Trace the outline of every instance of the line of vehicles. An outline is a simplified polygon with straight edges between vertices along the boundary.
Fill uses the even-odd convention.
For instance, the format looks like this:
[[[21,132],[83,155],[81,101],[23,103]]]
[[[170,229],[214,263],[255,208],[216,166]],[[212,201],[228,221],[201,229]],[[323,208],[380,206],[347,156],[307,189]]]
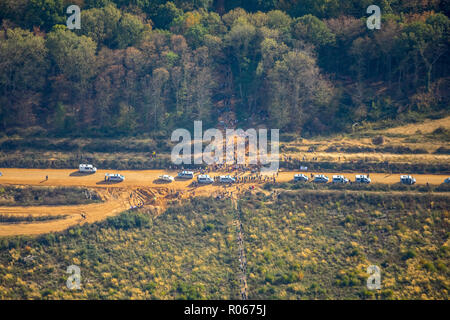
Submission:
[[[112,173],[106,173],[104,179],[105,182],[121,182],[125,180],[125,178],[123,175],[116,173],[110,174]],[[91,164],[80,164],[79,167],[79,172],[85,174],[93,174],[97,172],[97,168]]]
[[[125,176],[115,173],[116,174],[105,173],[105,182],[121,182],[125,180]],[[97,168],[90,164],[79,164],[79,173],[88,173],[92,174],[97,172]],[[197,176],[197,182],[200,184],[210,184],[216,182],[213,178],[206,174],[201,174]],[[311,177],[313,183],[326,183],[330,182],[330,178],[323,174],[318,174]],[[408,185],[412,185],[416,183],[416,179],[410,175],[400,175],[400,183]],[[347,184],[351,181],[343,175],[333,175],[331,181],[333,183]],[[371,182],[369,175],[355,175],[355,182],[357,183],[370,184]],[[180,179],[194,179],[194,172],[183,170],[176,175]],[[229,175],[219,176],[218,181],[221,183],[231,184],[236,182],[235,178]],[[306,175],[302,173],[296,173],[293,178],[294,182],[307,182],[311,179]],[[171,183],[176,179],[172,176],[168,175],[162,175],[158,177],[160,181]],[[444,183],[450,183],[450,177],[444,180]]]
[[[197,182],[200,184],[210,184],[215,182],[213,178],[206,174],[201,174],[197,176]],[[195,178],[194,177],[194,172],[190,171],[182,171],[177,174],[178,179],[186,179],[186,180]],[[226,176],[220,176],[219,178],[219,182],[224,183],[232,183],[237,182],[235,178],[229,175],[224,175]],[[166,182],[171,182],[175,180],[172,176],[164,175],[159,177],[159,179]]]
[[[105,182],[121,182],[125,180],[125,178],[123,175],[115,173],[115,174],[106,173],[104,178]],[[90,164],[79,164],[79,173],[92,174],[97,172],[97,168]],[[214,183],[214,179],[209,176],[210,175],[205,174],[197,175],[197,182],[200,184],[207,184]],[[190,171],[182,171],[178,173],[177,177],[181,179],[194,179],[194,172]],[[224,183],[232,183],[236,182],[236,179],[229,175],[219,176],[219,182]],[[172,176],[168,175],[162,175],[158,177],[159,181],[170,183],[176,179]]]
[[[416,183],[416,179],[410,175],[400,175],[400,183],[408,185],[412,185]],[[367,175],[355,175],[355,183],[371,184],[371,178]],[[336,183],[346,184],[351,181],[343,175],[333,175],[331,182]],[[313,176],[312,181],[316,183],[327,183],[331,180],[328,177],[322,174],[317,175]],[[309,177],[304,174],[300,173],[294,175],[294,182],[305,182],[309,181]],[[444,183],[450,183],[450,178],[444,179]]]

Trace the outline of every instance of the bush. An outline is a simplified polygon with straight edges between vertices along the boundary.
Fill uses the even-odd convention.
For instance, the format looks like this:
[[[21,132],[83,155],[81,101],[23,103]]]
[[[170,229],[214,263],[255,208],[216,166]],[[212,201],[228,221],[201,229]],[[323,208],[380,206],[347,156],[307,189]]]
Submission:
[[[148,214],[137,212],[127,211],[115,217],[109,218],[107,219],[107,223],[111,226],[117,229],[125,229],[142,228],[148,226],[150,223],[150,217]]]
[[[382,135],[378,136],[377,136],[372,139],[372,144],[376,145],[380,145],[384,144],[385,140],[384,136],[380,136]]]
[[[450,148],[442,147],[439,148],[433,153],[438,154],[446,154],[446,155],[450,154]]]
[[[417,257],[416,256],[416,252],[413,250],[411,249],[407,251],[403,254],[402,259],[402,260],[406,260],[405,261],[409,259]]]

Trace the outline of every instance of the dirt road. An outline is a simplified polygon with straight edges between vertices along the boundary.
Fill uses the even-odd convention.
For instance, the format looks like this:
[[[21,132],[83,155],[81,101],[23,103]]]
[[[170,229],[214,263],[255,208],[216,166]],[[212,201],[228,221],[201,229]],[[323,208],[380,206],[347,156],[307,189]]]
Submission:
[[[28,185],[41,186],[69,186],[92,187],[125,188],[123,187],[165,187],[176,190],[186,190],[193,180],[177,180],[169,184],[161,183],[157,180],[160,175],[167,174],[174,176],[178,173],[174,171],[156,170],[98,170],[97,173],[89,175],[80,175],[77,170],[51,169],[0,169],[0,171],[4,175],[0,177],[0,184]],[[370,177],[373,183],[378,183],[392,184],[400,182],[400,174],[370,173]],[[418,174],[414,174],[418,184],[430,184],[437,185],[443,183],[447,175]],[[121,174],[125,176],[125,181],[118,183],[105,183],[104,180],[105,173],[112,173],[112,172]],[[295,172],[280,172],[276,182],[284,182],[291,181]],[[355,173],[341,173],[325,173],[330,179],[333,175],[342,174],[351,180],[355,181]],[[306,175],[319,174],[319,172],[307,172]],[[220,175],[226,173],[215,173],[209,175]],[[47,175],[49,180],[44,180]],[[205,187],[209,189],[211,186]]]
[[[127,187],[160,187],[164,186],[171,189],[180,190],[186,190],[193,180],[178,180],[169,184],[157,182],[159,175],[168,174],[176,177],[176,172],[172,171],[158,170],[98,170],[97,173],[89,175],[79,175],[77,170],[53,169],[18,169],[14,168],[2,169],[0,167],[0,171],[4,175],[0,177],[0,184],[26,185],[45,186],[71,186],[120,188]],[[400,179],[400,174],[370,173],[370,177],[373,183],[378,183],[391,184],[398,183]],[[414,174],[418,184],[428,184],[440,185],[448,175]],[[125,181],[118,183],[104,183],[104,177],[105,173],[119,173],[125,176]],[[291,181],[295,172],[280,172],[276,182],[284,182]],[[354,182],[355,173],[344,173],[325,173],[330,179],[333,175],[342,174]],[[319,174],[319,172],[307,172],[308,177],[312,174]],[[221,175],[226,173],[218,173],[216,172],[209,175]],[[49,177],[47,181],[45,179],[46,175]]]
[[[169,201],[203,195],[215,195],[224,192],[224,186],[215,184],[196,187],[191,186],[193,180],[177,180],[170,184],[158,182],[158,177],[163,174],[168,174],[176,176],[176,172],[160,170],[128,171],[112,170],[99,170],[96,174],[86,175],[80,175],[77,170],[49,169],[1,169],[0,184],[7,185],[50,186],[78,186],[94,189],[104,202],[85,205],[18,207],[0,207],[0,215],[23,216],[64,216],[50,221],[0,224],[0,236],[27,235],[36,235],[64,230],[72,226],[79,224],[96,222],[136,206],[151,206],[158,209],[163,209]],[[373,183],[380,183],[393,184],[399,182],[399,174],[369,173]],[[418,184],[430,184],[437,185],[442,183],[447,176],[441,175],[414,175]],[[105,183],[103,176],[107,173],[117,172],[125,176],[125,181],[118,183]],[[227,188],[227,192],[237,192],[247,189],[249,185],[258,185],[257,181],[244,184],[237,184]],[[280,172],[275,181],[280,182],[287,182],[292,180],[295,172]],[[353,181],[355,174],[343,174]],[[330,178],[335,173],[325,173]],[[210,176],[225,174],[216,172]],[[310,176],[311,172],[305,173]]]

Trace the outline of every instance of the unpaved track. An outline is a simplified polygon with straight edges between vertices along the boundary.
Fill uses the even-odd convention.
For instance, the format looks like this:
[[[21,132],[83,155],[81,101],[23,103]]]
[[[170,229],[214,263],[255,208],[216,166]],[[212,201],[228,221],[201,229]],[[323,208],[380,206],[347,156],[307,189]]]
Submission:
[[[177,180],[171,184],[159,183],[157,179],[161,174],[170,174],[176,177],[176,172],[160,170],[125,171],[117,170],[99,170],[96,174],[88,175],[79,175],[76,170],[53,169],[0,169],[3,174],[0,178],[0,184],[7,185],[20,185],[56,187],[69,186],[87,187],[96,191],[104,202],[85,205],[51,206],[16,207],[0,207],[0,214],[4,215],[29,216],[65,216],[64,218],[40,222],[0,224],[0,236],[29,235],[36,235],[61,231],[78,224],[90,223],[102,220],[109,216],[117,214],[138,205],[149,205],[162,209],[168,200],[203,195],[212,195],[223,190],[223,186],[214,184],[195,188],[191,186],[192,180]],[[400,174],[371,173],[370,177],[373,183],[380,183],[391,184],[398,183]],[[442,183],[447,175],[414,175],[418,184],[430,184],[437,185]],[[117,172],[125,175],[125,182],[110,184],[104,182],[104,174],[108,172]],[[275,181],[280,182],[287,182],[292,180],[294,172],[280,172]],[[330,179],[333,174],[342,174],[354,181],[355,174],[335,173],[325,173]],[[238,184],[226,190],[235,192],[238,186],[243,191],[243,184]],[[257,185],[257,182],[249,182],[245,185]],[[219,175],[224,173],[215,172],[210,175]],[[307,176],[312,174],[308,171]],[[49,179],[45,180],[46,175]]]
[[[105,202],[83,205],[53,206],[8,207],[0,207],[0,214],[4,215],[19,216],[64,216],[64,218],[46,221],[6,224],[0,224],[0,236],[25,235],[34,235],[65,230],[71,226],[88,222],[90,223],[104,219],[109,216],[119,213],[130,208],[129,202],[127,198],[128,192],[112,193],[105,188],[104,190],[96,190]]]
[[[169,189],[182,190],[186,190],[193,180],[178,180],[170,184],[158,183],[158,176],[165,174],[176,176],[176,172],[172,171],[156,170],[100,170],[95,174],[78,176],[76,170],[56,169],[0,169],[3,174],[0,178],[0,184],[28,185],[45,186],[72,186],[95,187],[121,188],[128,187],[150,187],[159,188],[164,187]],[[399,182],[400,174],[374,173],[369,173],[373,183],[395,184]],[[430,184],[437,185],[441,184],[448,175],[418,174],[413,174],[417,181],[417,184]],[[125,182],[111,184],[103,182],[105,173],[119,173],[125,176]],[[276,182],[284,182],[291,181],[295,172],[280,172]],[[344,173],[323,173],[331,178],[332,175],[342,174],[354,181],[355,173]],[[226,173],[212,173],[209,175],[217,175]],[[50,180],[45,181],[46,174]],[[311,171],[306,173],[310,177]],[[320,172],[311,172],[317,174]]]

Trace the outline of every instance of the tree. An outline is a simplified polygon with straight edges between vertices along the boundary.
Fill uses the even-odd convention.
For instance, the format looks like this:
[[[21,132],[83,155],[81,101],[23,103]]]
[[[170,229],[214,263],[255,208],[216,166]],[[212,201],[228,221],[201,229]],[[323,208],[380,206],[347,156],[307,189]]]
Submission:
[[[52,76],[53,74],[53,86],[52,99],[54,103],[61,102],[72,107],[69,112],[80,120],[81,123],[93,114],[92,103],[88,103],[90,90],[92,87],[92,79],[96,72],[96,45],[93,40],[85,36],[78,36],[64,26],[55,26],[52,31],[48,35],[46,43],[53,65]]]
[[[14,29],[9,29],[1,33],[0,38],[0,79],[2,114],[2,125],[19,123],[27,125],[32,124],[35,119],[32,108],[40,104],[43,89],[46,83],[46,78],[49,64],[47,57],[48,52],[43,37],[35,36],[30,32],[17,28]]]
[[[103,44],[111,48],[116,41],[118,25],[121,19],[122,15],[120,11],[114,5],[110,4],[102,8],[92,8],[94,9],[83,10],[82,17],[82,28],[76,32],[79,34],[87,36],[89,37],[99,44]]]
[[[290,12],[292,16],[296,17],[303,16],[309,14],[322,18],[326,18],[335,17],[339,15],[339,13],[350,11],[343,9],[346,1],[330,0],[305,0],[301,1],[295,0],[287,0],[285,1],[280,1],[278,7],[281,10]]]
[[[296,39],[305,41],[311,43],[316,46],[323,46],[331,44],[335,42],[335,37],[326,24],[317,18],[311,15],[306,15],[302,17],[295,20],[293,28],[293,34]]]
[[[128,13],[124,13],[121,18],[117,27],[115,41],[115,46],[120,49],[125,48],[129,46],[137,45],[140,41],[142,39],[142,35],[144,30],[144,26],[141,20],[137,17]]]
[[[102,129],[111,128],[112,115],[117,114],[116,110],[120,109],[119,104],[127,100],[139,90],[133,86],[137,80],[134,70],[139,70],[140,66],[140,52],[134,53],[132,57],[126,58],[124,50],[111,50],[107,48],[103,48],[99,53],[97,59],[98,72],[93,83],[95,91],[95,124]]]
[[[247,96],[247,89],[253,78],[252,72],[252,68],[256,70],[256,65],[252,56],[256,54],[254,48],[256,37],[256,28],[248,23],[248,21],[242,17],[235,21],[229,33],[225,35],[225,41],[229,48],[230,48],[235,61],[235,69],[237,72],[236,81],[238,85],[240,100],[245,103],[245,99]],[[252,64],[253,61],[254,67]]]
[[[25,27],[30,29],[34,26],[38,26],[43,28],[46,30],[50,30],[54,25],[59,24],[65,24],[66,19],[65,12],[66,7],[63,0],[29,0],[25,12],[25,17],[21,17],[23,22],[20,24]]]
[[[120,132],[126,134],[132,132],[134,132],[137,125],[137,116],[135,110],[132,105],[131,107],[130,105],[124,103],[120,103],[119,106],[119,116],[118,114],[116,125],[119,131]]]
[[[280,30],[280,32],[286,33],[290,32],[291,24],[292,20],[290,16],[284,12],[283,12],[279,10],[272,10],[274,11],[270,11],[267,13],[268,21],[268,25],[270,28]]]
[[[271,89],[269,105],[269,116],[271,121],[276,128],[292,130],[300,130],[307,118],[315,115],[315,106],[326,104],[329,100],[331,96],[331,88],[327,83],[321,79],[318,69],[313,58],[301,51],[291,51],[284,55],[283,59],[276,62],[274,68],[270,71],[269,76],[270,85]]]
[[[154,12],[151,12],[149,16],[155,24],[155,28],[166,29],[170,26],[172,22],[178,18],[183,15],[183,10],[179,9],[173,2],[170,1],[164,4],[161,4],[155,8]]]
[[[266,38],[261,43],[261,59],[258,65],[257,74],[264,77],[267,73],[275,64],[275,62],[281,60],[285,54],[289,51],[289,47],[283,43],[279,43],[274,39],[270,38]]]
[[[5,30],[0,37],[0,85],[5,91],[41,90],[45,83],[45,78],[48,66],[47,55],[48,52],[43,38],[38,36],[34,36],[31,32],[23,30],[19,28]]]
[[[149,89],[151,90],[150,94],[151,98],[151,102],[152,108],[148,108],[147,119],[147,126],[153,125],[154,130],[161,127],[160,126],[165,115],[165,110],[163,100],[163,88],[165,84],[169,79],[169,72],[164,68],[158,68],[153,71],[150,83]],[[151,115],[153,115],[153,120],[151,120]]]
[[[384,27],[373,34],[373,37],[377,45],[377,49],[380,53],[380,59],[382,59],[378,65],[380,65],[381,70],[377,70],[377,74],[382,74],[384,78],[388,80],[390,85],[394,72],[393,67],[393,63],[398,62],[398,54],[400,50],[396,50],[398,47],[398,40],[401,34],[401,27],[396,18],[398,17],[390,15],[392,16],[387,16],[383,22]]]
[[[430,90],[431,86],[433,68],[436,63],[444,54],[448,52],[450,40],[449,35],[450,20],[445,16],[441,14],[436,14],[427,18],[425,23],[420,21],[412,23],[404,28],[403,38],[409,47],[410,51],[418,53],[422,59],[426,69],[426,86],[428,91]]]
[[[74,33],[66,29],[65,26],[57,26],[53,31],[49,33],[46,44],[52,59],[55,64],[56,69],[56,73],[60,73],[73,82],[85,85],[87,80],[90,79],[95,72],[95,57],[96,45],[93,40],[85,36],[78,36]]]

